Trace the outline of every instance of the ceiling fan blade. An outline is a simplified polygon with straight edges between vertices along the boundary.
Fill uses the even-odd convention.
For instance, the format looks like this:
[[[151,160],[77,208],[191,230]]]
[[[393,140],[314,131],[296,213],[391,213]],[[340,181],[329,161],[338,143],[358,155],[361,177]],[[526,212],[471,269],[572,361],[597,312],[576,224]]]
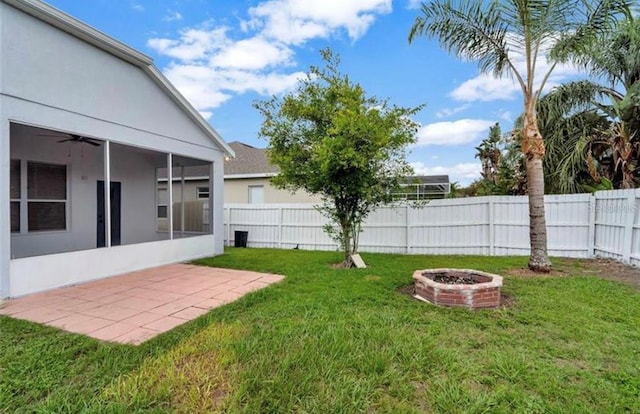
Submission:
[[[95,146],[99,146],[102,145],[98,142],[88,139],[84,139],[83,142],[84,142],[91,145]]]
[[[76,141],[72,138],[67,138],[69,139],[66,139],[58,141],[58,143],[62,143],[70,141]]]

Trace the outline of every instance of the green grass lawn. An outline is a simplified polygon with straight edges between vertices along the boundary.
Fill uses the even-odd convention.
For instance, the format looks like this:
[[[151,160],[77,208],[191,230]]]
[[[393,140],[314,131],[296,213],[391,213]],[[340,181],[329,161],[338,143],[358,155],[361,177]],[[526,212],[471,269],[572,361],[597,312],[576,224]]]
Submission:
[[[586,275],[590,262],[554,262],[568,269],[566,276],[537,278],[505,277],[503,292],[515,299],[511,308],[489,311],[439,308],[419,302],[397,291],[411,282],[413,270],[434,267],[472,268],[497,273],[526,265],[526,258],[450,256],[412,256],[362,254],[370,268],[358,270],[332,269],[330,264],[340,260],[338,253],[259,249],[228,249],[225,255],[200,261],[199,264],[286,274],[286,281],[249,295],[137,347],[111,344],[0,316],[0,411],[15,412],[239,412],[307,412],[330,413],[352,412],[533,413],[603,413],[640,412],[640,295],[636,288]]]

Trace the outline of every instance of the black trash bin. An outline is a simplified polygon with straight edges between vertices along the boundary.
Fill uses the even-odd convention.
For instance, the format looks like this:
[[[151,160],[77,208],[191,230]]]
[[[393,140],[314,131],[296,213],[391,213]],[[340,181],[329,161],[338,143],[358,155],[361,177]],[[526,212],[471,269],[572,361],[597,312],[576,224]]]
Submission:
[[[234,242],[234,247],[240,247],[245,248],[247,247],[248,235],[248,231],[235,231]]]

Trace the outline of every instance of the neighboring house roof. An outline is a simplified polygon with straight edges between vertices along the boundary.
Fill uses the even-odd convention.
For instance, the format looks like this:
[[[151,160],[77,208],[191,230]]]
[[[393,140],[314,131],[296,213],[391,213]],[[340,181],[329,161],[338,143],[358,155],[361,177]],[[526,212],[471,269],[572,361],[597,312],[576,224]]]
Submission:
[[[416,183],[423,184],[448,184],[450,183],[448,175],[423,175],[419,176],[408,176],[406,179],[407,183],[412,184]]]
[[[151,58],[63,12],[39,0],[0,0],[1,1],[22,11],[61,30],[131,64],[141,69],[184,111],[186,115],[200,127],[208,137],[228,154],[234,157],[234,151],[200,114],[168,80],[155,66]]]
[[[224,179],[266,178],[276,176],[280,171],[278,167],[270,163],[265,148],[257,148],[247,144],[237,141],[228,143],[235,153],[235,158],[230,158],[225,160],[224,169]],[[435,188],[445,193],[449,192],[449,188],[450,180],[448,175],[421,175],[417,176],[407,176],[405,180],[407,185],[419,185],[427,187]],[[185,179],[190,180],[199,180],[208,179],[209,175],[208,166],[190,166],[185,172]],[[161,168],[158,175],[159,179],[166,179],[166,169]]]
[[[229,159],[225,161],[224,170],[225,178],[255,178],[275,176],[279,171],[278,167],[270,163],[265,148],[256,148],[238,141],[234,141],[229,144],[234,151],[236,155],[234,159]]]
[[[279,168],[271,164],[266,153],[266,149],[261,148],[257,148],[241,142],[235,141],[228,144],[235,153],[235,157],[226,159],[224,165],[224,179],[268,178],[275,176],[279,172]],[[208,179],[209,175],[209,168],[206,164],[201,166],[190,166],[185,168],[185,179],[190,180],[199,180]],[[166,168],[160,168],[158,174],[158,179],[166,179]]]
[[[404,197],[435,195],[444,195],[450,193],[450,183],[448,175],[422,175],[418,176],[408,176],[405,180],[405,184],[401,184],[402,188],[395,193],[397,196]]]

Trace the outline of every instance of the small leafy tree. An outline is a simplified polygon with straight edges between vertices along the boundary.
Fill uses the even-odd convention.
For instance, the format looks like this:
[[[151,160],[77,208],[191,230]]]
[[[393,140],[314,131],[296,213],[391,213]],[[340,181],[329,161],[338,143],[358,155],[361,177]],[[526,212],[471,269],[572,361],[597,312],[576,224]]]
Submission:
[[[322,68],[312,66],[305,79],[300,81],[296,90],[280,98],[276,97],[254,104],[264,118],[259,135],[269,140],[267,151],[271,162],[280,167],[280,174],[271,181],[275,186],[292,191],[301,190],[321,196],[324,203],[317,208],[331,221],[324,229],[339,245],[344,255],[345,266],[352,266],[350,256],[358,252],[358,240],[362,223],[369,213],[378,206],[392,201],[393,192],[412,171],[406,160],[406,147],[414,142],[418,125],[409,118],[423,107],[404,108],[391,105],[385,100],[367,96],[361,86],[339,72],[339,58],[328,49],[320,51],[326,66]]]

